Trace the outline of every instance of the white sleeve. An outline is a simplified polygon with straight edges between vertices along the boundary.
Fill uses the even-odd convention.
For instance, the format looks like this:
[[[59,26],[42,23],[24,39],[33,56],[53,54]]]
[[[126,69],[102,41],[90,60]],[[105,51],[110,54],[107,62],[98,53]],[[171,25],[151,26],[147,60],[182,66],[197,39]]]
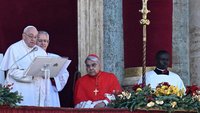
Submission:
[[[57,91],[61,91],[65,86],[68,80],[69,76],[69,72],[65,69],[63,71],[62,69],[56,77],[54,77],[54,78],[56,85],[56,87]]]
[[[98,104],[103,102],[106,106],[107,106],[109,102],[107,101],[109,100],[97,100],[99,101],[95,101],[91,104],[93,104],[93,109],[95,105],[96,106]]]
[[[95,106],[96,105],[102,102],[104,102],[106,106],[109,102],[106,100],[101,100],[95,101],[93,102],[89,100],[90,101],[84,101],[79,103],[75,105],[75,108],[94,108]]]
[[[77,104],[76,104],[75,108],[94,108],[95,105],[97,105],[92,102],[93,101],[87,100],[89,101],[84,101]]]
[[[25,76],[24,74],[25,70],[17,69],[12,69],[8,71],[8,76],[12,77],[13,79],[19,82],[32,82],[32,76]]]
[[[65,86],[67,82],[69,77],[69,73],[67,69],[67,68],[71,62],[71,60],[68,60],[64,65],[58,75],[55,77],[54,78],[56,85],[56,87],[57,91],[61,91]]]
[[[186,89],[185,86],[181,78],[179,78],[179,82],[180,80],[179,84],[178,88],[179,86],[179,90],[184,90],[185,93]]]
[[[114,100],[116,100],[115,95],[113,94],[105,93],[104,96],[111,101]]]

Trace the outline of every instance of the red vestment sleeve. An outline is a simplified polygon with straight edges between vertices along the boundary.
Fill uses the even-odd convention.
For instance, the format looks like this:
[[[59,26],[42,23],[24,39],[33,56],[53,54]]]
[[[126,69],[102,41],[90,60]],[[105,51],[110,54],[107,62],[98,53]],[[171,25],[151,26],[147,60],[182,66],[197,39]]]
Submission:
[[[110,86],[112,87],[110,87],[110,91],[111,91],[115,90],[116,91],[111,93],[121,92],[121,90],[122,90],[119,82],[118,81],[117,77],[114,75],[113,74],[112,83]]]
[[[80,100],[81,96],[80,98],[81,94],[80,96],[81,92],[80,91],[82,90],[79,90],[79,81],[78,79],[75,85],[74,96],[74,103],[75,105],[79,103],[80,103],[81,99]]]

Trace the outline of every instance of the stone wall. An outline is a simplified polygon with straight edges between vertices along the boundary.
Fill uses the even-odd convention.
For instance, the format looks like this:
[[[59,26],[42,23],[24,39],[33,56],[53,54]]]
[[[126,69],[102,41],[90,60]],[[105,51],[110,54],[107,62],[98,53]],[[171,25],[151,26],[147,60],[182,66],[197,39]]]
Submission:
[[[179,74],[183,81],[186,85],[190,84],[190,78],[189,61],[189,4],[188,0],[173,0],[173,28],[172,45],[172,70],[178,74]]]
[[[104,22],[104,58],[103,56],[104,62],[104,70],[108,72],[113,72],[118,78],[118,79],[122,84],[124,73],[124,47],[123,32],[122,7],[122,0],[104,0]]]
[[[78,68],[82,75],[86,74],[85,65],[84,61],[88,54],[94,53],[98,55],[101,60],[102,64],[102,70],[103,68],[103,1],[101,0],[78,0],[78,59],[79,63],[78,64]]]
[[[123,35],[122,11],[122,0],[78,0],[78,45],[79,71],[80,71],[82,75],[86,73],[85,68],[84,60],[89,53],[94,53],[98,55],[100,57],[102,66],[102,70],[106,70],[105,71],[114,73],[118,78],[120,82],[122,82],[124,73],[124,68]]]
[[[200,81],[199,83],[200,79],[200,20],[199,22],[200,18],[200,0],[190,0],[189,3],[190,1],[189,7],[190,13],[189,17],[190,21],[190,25],[189,26],[190,30],[189,34],[190,32],[190,66],[191,74],[190,72],[191,78],[191,84],[196,84],[200,86]]]

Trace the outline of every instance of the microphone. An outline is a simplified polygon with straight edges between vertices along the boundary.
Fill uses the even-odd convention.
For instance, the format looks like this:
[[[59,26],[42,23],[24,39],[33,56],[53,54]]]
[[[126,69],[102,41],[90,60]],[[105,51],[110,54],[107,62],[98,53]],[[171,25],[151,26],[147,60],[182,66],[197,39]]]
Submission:
[[[38,49],[39,48],[35,47],[28,53],[34,52],[32,51],[37,51]]]
[[[23,56],[17,60],[11,65],[10,69],[12,69],[13,66],[18,62],[24,58],[31,53],[38,50],[38,47],[34,47],[34,48]]]

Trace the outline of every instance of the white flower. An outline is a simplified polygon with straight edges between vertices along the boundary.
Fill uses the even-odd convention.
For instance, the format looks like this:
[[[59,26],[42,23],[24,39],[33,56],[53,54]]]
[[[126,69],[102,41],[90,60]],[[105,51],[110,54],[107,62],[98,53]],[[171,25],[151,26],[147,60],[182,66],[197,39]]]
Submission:
[[[116,100],[115,95],[106,93],[103,95],[110,100]]]
[[[123,95],[122,94],[118,94],[120,95],[116,95],[121,99],[123,99]]]
[[[164,101],[156,100],[156,104],[161,105],[165,102]]]
[[[171,103],[172,108],[173,108],[177,105],[177,101],[176,103],[175,101]]]
[[[199,96],[200,94],[200,90],[197,90],[196,92]]]
[[[122,97],[125,97],[125,99],[130,99],[131,97],[131,93],[127,91],[123,91],[122,93]]]
[[[151,107],[155,105],[155,103],[151,101],[151,103],[150,101],[147,105],[147,107]]]

